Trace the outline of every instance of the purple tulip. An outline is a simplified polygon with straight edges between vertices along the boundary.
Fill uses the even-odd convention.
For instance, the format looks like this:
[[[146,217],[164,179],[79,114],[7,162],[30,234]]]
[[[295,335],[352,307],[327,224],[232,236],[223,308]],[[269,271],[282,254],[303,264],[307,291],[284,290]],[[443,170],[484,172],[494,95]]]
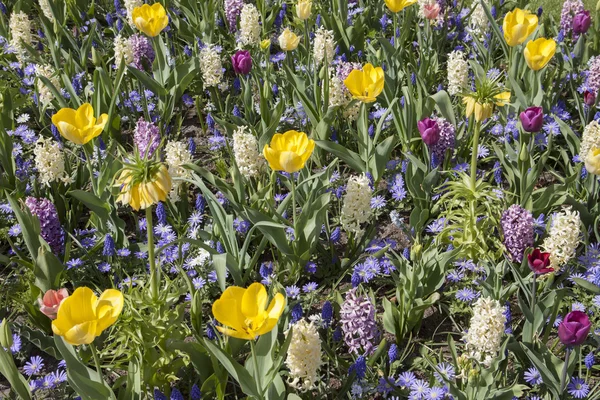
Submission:
[[[561,342],[567,346],[574,346],[581,345],[586,339],[591,328],[591,324],[588,316],[586,313],[579,311],[573,311],[568,313],[558,328],[558,335]]]
[[[246,50],[239,50],[231,57],[232,61],[233,68],[235,73],[240,74],[246,75],[251,71],[252,67],[252,60],[250,52]]]
[[[590,107],[594,105],[596,100],[596,97],[594,93],[588,90],[587,89],[584,93],[584,103],[588,106]]]
[[[425,118],[417,123],[418,129],[423,141],[429,146],[433,146],[439,141],[440,137],[440,128],[438,124],[435,120],[429,118]]]
[[[531,133],[540,131],[543,125],[543,117],[544,119],[543,110],[541,107],[529,107],[524,111],[520,113],[520,120],[522,124],[524,130]]]
[[[587,32],[591,24],[591,19],[589,11],[582,11],[574,16],[573,21],[573,32],[578,35],[583,34]]]

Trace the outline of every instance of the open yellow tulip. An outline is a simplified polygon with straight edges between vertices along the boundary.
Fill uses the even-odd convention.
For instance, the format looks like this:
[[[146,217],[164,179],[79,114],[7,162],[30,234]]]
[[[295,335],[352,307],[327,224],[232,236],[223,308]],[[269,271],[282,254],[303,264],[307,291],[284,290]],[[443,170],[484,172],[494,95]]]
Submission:
[[[537,71],[545,67],[555,54],[556,48],[556,43],[553,39],[540,38],[528,42],[524,50],[524,56],[528,65],[532,70]]]
[[[307,135],[303,132],[299,132],[291,129],[283,134],[276,133],[271,140],[270,145],[266,145],[263,149],[263,155],[269,164],[270,168],[276,171],[284,171],[288,173],[296,172],[303,168],[306,162],[311,155],[315,147],[315,143],[312,139],[308,139]]]
[[[593,146],[588,152],[586,157],[584,161],[586,169],[589,173],[596,175],[600,175],[600,148]]]
[[[284,30],[278,38],[279,45],[282,50],[287,51],[291,51],[295,50],[298,46],[300,41],[300,37],[293,33],[289,28],[285,28]]]
[[[161,201],[165,201],[172,187],[172,181],[167,168],[164,164],[156,164],[153,166],[149,167],[149,180],[146,180],[146,174],[142,171],[138,171],[135,167],[123,169],[116,181],[115,186],[119,187],[121,190],[118,196],[117,201],[123,204],[128,204],[135,210],[144,209]]]
[[[55,334],[63,337],[70,344],[74,345],[89,344],[106,329],[115,323],[119,316],[123,308],[124,299],[122,294],[119,290],[113,289],[109,289],[103,292],[99,299],[90,288],[85,287],[81,287],[76,289],[74,293],[62,301],[59,307],[56,319],[52,321],[52,329]]]
[[[405,8],[417,2],[417,0],[385,0],[385,3],[391,12],[396,13],[400,12],[401,11]]]
[[[102,114],[97,120],[94,116],[94,111],[92,105],[88,103],[83,103],[77,110],[69,108],[62,108],[57,113],[52,116],[52,122],[57,128],[61,136],[79,145],[83,145],[101,134],[108,120],[108,114]]]
[[[260,283],[253,283],[246,289],[235,286],[228,287],[223,293],[220,298],[213,303],[212,310],[215,319],[225,326],[216,326],[221,333],[233,337],[248,340],[253,340],[258,336],[268,333],[275,327],[285,307],[285,298],[281,293],[277,293],[271,301],[267,309],[268,296],[265,287]]]
[[[527,10],[523,10],[516,7],[513,11],[507,13],[503,21],[503,27],[504,37],[508,45],[512,47],[523,43],[536,29],[538,22],[538,17]]]
[[[154,37],[160,34],[161,31],[168,25],[169,19],[163,6],[159,3],[156,3],[151,6],[147,4],[135,8],[132,12],[132,19],[136,27],[145,34],[150,37]]]
[[[346,87],[355,99],[357,99],[365,103],[370,103],[376,101],[376,97],[383,91],[384,85],[384,73],[382,67],[375,67],[369,63],[363,66],[362,70],[353,70],[344,81]]]

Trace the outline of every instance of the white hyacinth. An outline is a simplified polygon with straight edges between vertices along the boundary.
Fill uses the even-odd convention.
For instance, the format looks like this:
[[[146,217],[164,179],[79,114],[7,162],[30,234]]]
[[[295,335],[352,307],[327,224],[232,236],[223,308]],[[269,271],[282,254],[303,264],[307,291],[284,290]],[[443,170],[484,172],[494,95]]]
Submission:
[[[489,366],[498,352],[502,344],[502,339],[505,329],[506,317],[504,313],[505,308],[501,305],[499,301],[485,297],[480,297],[475,303],[473,307],[473,315],[470,321],[469,329],[464,338],[469,355],[473,358],[484,363],[484,365]]]
[[[14,50],[19,61],[22,62],[27,52],[25,44],[30,46],[32,45],[33,37],[31,31],[31,23],[28,17],[28,15],[21,11],[17,12],[13,12],[10,17],[9,25],[11,36],[10,45]]]
[[[316,388],[315,383],[319,380],[318,371],[321,364],[321,341],[317,329],[313,323],[308,323],[304,318],[293,325],[292,330],[292,337],[285,362],[286,365],[290,371],[290,375],[288,380],[288,384],[299,391],[304,392]]]
[[[221,60],[219,54],[213,45],[208,45],[208,44],[202,48],[200,52],[200,68],[205,87],[213,87],[218,85],[222,81],[223,75],[223,70]]]
[[[173,181],[172,189],[169,196],[172,201],[176,201],[179,200],[179,189],[183,182],[181,179],[190,178],[190,172],[183,166],[186,164],[192,162],[192,156],[188,149],[188,145],[182,141],[172,141],[167,143],[165,150],[165,162],[167,165],[169,173]]]
[[[131,64],[134,60],[134,52],[129,40],[123,37],[120,34],[115,37],[113,44],[114,52],[114,62],[116,67],[119,67],[122,61],[124,60],[126,65]]]
[[[54,17],[52,13],[49,0],[38,0],[39,5],[42,12],[46,18],[52,22],[54,22]]]
[[[332,30],[327,30],[322,26],[316,30],[313,43],[314,49],[314,60],[316,65],[321,64],[326,57],[328,65],[332,63],[334,56],[334,49],[335,45],[334,38],[334,34]]]
[[[600,147],[600,124],[594,120],[587,125],[584,129],[581,140],[580,145],[579,157],[582,162],[585,160],[589,151],[593,147]]]
[[[468,83],[468,76],[469,68],[468,63],[465,58],[465,54],[461,51],[455,50],[448,55],[448,63],[447,67],[448,79],[448,92],[452,95],[457,95],[467,87]]]
[[[45,185],[50,185],[51,182],[61,181],[67,183],[71,181],[67,175],[65,169],[65,164],[63,151],[61,149],[59,143],[50,138],[46,138],[40,137],[37,142],[33,150],[35,157],[35,165],[38,172],[38,177],[40,182]]]
[[[60,82],[56,76],[54,69],[49,65],[36,65],[35,70],[36,76],[41,77],[47,78],[58,91],[61,87]],[[36,87],[38,91],[40,103],[47,105],[55,98],[50,89],[41,79],[37,79]]]
[[[329,107],[341,106],[345,106],[351,102],[352,97],[345,86],[342,80],[338,76],[334,75],[329,78]]]
[[[486,33],[488,26],[488,19],[484,9],[481,3],[477,2],[471,14],[469,22],[470,32],[474,35],[481,37]]]
[[[550,258],[551,266],[557,271],[567,263],[570,259],[574,257],[580,240],[581,226],[580,216],[578,211],[573,211],[569,205],[563,211],[553,215],[552,222],[548,237],[544,241],[542,246],[545,251],[550,253]]]
[[[346,189],[346,193],[343,199],[343,205],[341,213],[341,220],[343,228],[348,232],[360,235],[362,231],[361,225],[369,221],[372,214],[371,206],[372,190],[370,187],[368,177],[364,174],[357,176],[352,176],[348,181]]]
[[[258,45],[260,42],[261,25],[260,24],[260,13],[254,5],[250,4],[245,4],[240,15],[240,35],[239,39],[243,46],[251,46]]]
[[[258,150],[258,142],[255,136],[250,132],[246,126],[241,126],[233,133],[233,150],[236,162],[241,174],[248,178],[254,177],[258,175],[265,161],[263,157]]]
[[[124,4],[128,23],[133,27],[135,26],[133,21],[132,14],[134,9],[143,5],[145,3],[141,0],[124,0]]]

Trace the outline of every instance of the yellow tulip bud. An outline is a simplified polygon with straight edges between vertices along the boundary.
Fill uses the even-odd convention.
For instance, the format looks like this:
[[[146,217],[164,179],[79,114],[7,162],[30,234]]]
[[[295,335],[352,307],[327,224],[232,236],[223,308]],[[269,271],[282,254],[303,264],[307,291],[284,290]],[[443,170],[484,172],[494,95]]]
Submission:
[[[538,17],[527,10],[523,10],[516,7],[513,11],[507,13],[503,21],[503,30],[506,43],[510,46],[515,46],[521,44],[533,33],[537,26],[538,22]]]
[[[314,149],[315,143],[312,139],[308,139],[307,135],[303,132],[291,130],[281,134],[276,133],[271,140],[270,145],[265,145],[263,152],[264,157],[268,161],[270,168],[276,171],[284,171],[288,173],[296,172],[303,168],[306,162],[311,155]]]
[[[596,175],[600,175],[600,148],[595,146],[590,150],[589,150],[585,159],[585,166],[587,171],[592,174]]]
[[[311,14],[312,5],[312,1],[308,0],[299,0],[296,6],[296,11],[297,15],[300,20],[306,20],[310,18]]]
[[[287,27],[281,34],[278,39],[280,48],[285,51],[292,51],[297,48],[301,38],[296,35]]]
[[[417,0],[385,0],[385,3],[389,10],[394,13],[397,13],[401,11],[405,8],[417,2]]]
[[[261,41],[260,46],[262,50],[268,50],[271,44],[271,40],[269,39],[265,39]]]
[[[92,105],[88,103],[84,103],[76,110],[69,108],[62,108],[57,113],[52,116],[52,121],[62,136],[76,144],[83,145],[101,134],[108,120],[108,114],[102,114],[97,120],[94,116],[94,111]]]
[[[528,42],[524,50],[524,54],[527,64],[532,70],[537,71],[543,68],[551,60],[555,53],[556,49],[556,42],[552,39],[539,38]]]
[[[376,97],[383,91],[385,79],[383,69],[380,67],[374,67],[372,64],[368,63],[360,70],[356,69],[352,71],[344,81],[344,84],[354,98],[366,103],[370,103],[376,101]]]
[[[168,25],[169,19],[163,6],[159,3],[156,3],[151,6],[147,4],[134,8],[132,12],[132,18],[133,22],[138,29],[150,37],[154,37],[160,34],[161,31]]]
[[[235,286],[228,287],[222,294],[220,298],[213,303],[212,310],[215,319],[225,326],[215,326],[221,333],[236,338],[248,340],[254,340],[256,337],[270,332],[277,324],[286,304],[285,297],[280,293],[276,293],[267,308],[268,295],[264,286],[260,283],[253,283],[247,289]]]

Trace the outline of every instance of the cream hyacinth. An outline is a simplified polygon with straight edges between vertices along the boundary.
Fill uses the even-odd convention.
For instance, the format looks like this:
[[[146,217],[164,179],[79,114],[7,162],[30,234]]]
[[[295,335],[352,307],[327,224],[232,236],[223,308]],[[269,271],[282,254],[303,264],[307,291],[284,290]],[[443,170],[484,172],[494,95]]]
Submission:
[[[233,150],[236,163],[242,175],[248,178],[254,177],[258,175],[265,164],[265,160],[258,150],[258,142],[255,136],[250,132],[246,126],[241,126],[236,129],[233,135]]]
[[[189,151],[186,143],[182,141],[170,141],[165,147],[165,162],[168,168],[168,172],[172,179],[172,189],[168,197],[173,201],[179,200],[179,189],[184,182],[180,179],[190,178],[190,172],[183,166],[186,164],[192,162],[192,156]]]
[[[504,312],[505,308],[501,305],[499,301],[485,297],[481,297],[475,303],[473,307],[473,315],[470,321],[469,329],[464,338],[469,355],[476,360],[484,363],[484,365],[489,366],[497,354],[502,344],[502,338],[504,333],[506,318]]]
[[[223,75],[223,69],[219,53],[217,51],[213,45],[207,44],[200,50],[200,67],[203,81],[205,87],[215,87],[222,81]]]
[[[33,39],[31,31],[31,23],[28,17],[28,15],[21,11],[17,12],[13,12],[10,17],[9,25],[11,36],[10,45],[14,50],[19,61],[22,63],[27,53],[27,51],[24,44],[31,46]]]
[[[477,2],[471,14],[469,22],[470,32],[475,35],[480,37],[484,35],[487,31],[488,25],[488,19],[484,9],[481,3]]]
[[[288,384],[299,391],[304,392],[315,388],[315,383],[319,380],[318,371],[321,364],[321,341],[317,329],[313,323],[308,323],[304,318],[293,325],[292,336],[285,363],[290,371],[290,376],[288,380]]]
[[[563,211],[553,215],[552,222],[548,237],[544,241],[542,246],[545,251],[550,253],[550,263],[557,273],[568,261],[574,257],[580,240],[581,226],[580,216],[578,211],[573,211],[569,205]]]
[[[38,172],[38,177],[40,182],[45,185],[51,185],[49,183],[61,181],[65,183],[70,183],[71,179],[67,175],[65,169],[65,163],[63,151],[61,149],[59,143],[50,138],[46,138],[40,137],[37,142],[33,150],[35,157],[35,165]]]
[[[49,65],[36,65],[35,70],[36,76],[41,77],[47,78],[58,91],[61,87],[60,82],[56,76],[53,68]],[[39,95],[39,99],[42,104],[47,105],[55,98],[50,89],[41,79],[37,79],[36,87],[38,91]]]
[[[124,59],[125,65],[133,64],[134,58],[133,49],[131,45],[129,40],[123,37],[120,34],[115,37],[113,44],[114,54],[114,64],[118,67]]]
[[[260,18],[260,14],[256,7],[252,4],[245,4],[240,15],[240,42],[245,46],[254,46],[260,44],[260,35],[261,31]]]
[[[130,26],[133,27],[135,26],[132,16],[133,11],[136,7],[140,7],[144,4],[143,0],[124,0],[124,5],[126,12],[127,20]]]
[[[343,199],[343,204],[341,214],[341,220],[343,228],[348,232],[359,235],[363,232],[361,225],[365,223],[370,219],[372,212],[370,204],[372,196],[372,190],[369,184],[369,180],[365,174],[358,176],[352,176],[348,181],[346,189],[346,193]]]
[[[49,0],[38,0],[38,3],[42,12],[46,18],[52,22],[54,22],[54,17],[51,9]]]
[[[468,86],[468,77],[469,67],[463,52],[458,50],[451,52],[448,56],[448,63],[447,67],[448,81],[448,92],[452,95],[456,95],[463,91]]]
[[[580,145],[579,157],[582,162],[586,159],[588,153],[592,147],[600,147],[600,124],[594,120],[587,125],[584,129],[581,140]]]
[[[335,45],[334,38],[334,34],[332,30],[327,30],[322,26],[317,29],[313,42],[314,52],[314,59],[316,66],[322,63],[326,57],[328,65],[332,63],[334,56],[335,51],[334,49]]]

